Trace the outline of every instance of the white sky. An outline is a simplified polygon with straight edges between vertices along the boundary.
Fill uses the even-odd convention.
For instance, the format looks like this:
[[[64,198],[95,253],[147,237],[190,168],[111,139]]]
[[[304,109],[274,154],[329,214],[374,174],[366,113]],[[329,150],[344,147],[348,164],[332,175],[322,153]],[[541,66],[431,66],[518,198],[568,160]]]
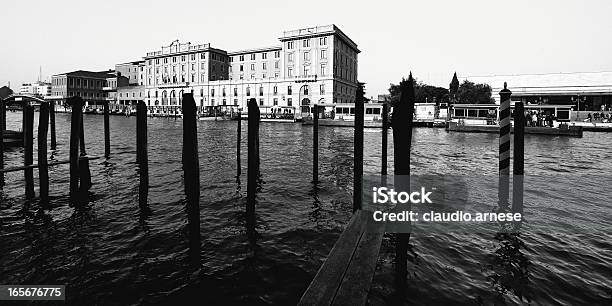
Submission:
[[[212,46],[231,51],[279,44],[278,38],[283,30],[334,23],[356,42],[362,52],[359,56],[359,80],[366,83],[366,96],[386,93],[390,82],[396,82],[412,70],[414,76],[430,84],[447,87],[455,70],[461,76],[562,72],[612,71],[612,1],[600,0],[539,0],[523,1],[474,0],[454,1],[431,0],[375,1],[318,1],[227,1],[193,1],[171,0],[160,1],[110,0],[87,1],[83,0],[27,1],[2,1],[0,60],[0,85],[10,82],[15,90],[21,83],[37,81],[41,65],[43,79],[49,79],[51,75],[80,69],[89,70],[115,69],[113,64],[141,59],[146,52],[156,50],[176,39],[198,43],[210,42]]]

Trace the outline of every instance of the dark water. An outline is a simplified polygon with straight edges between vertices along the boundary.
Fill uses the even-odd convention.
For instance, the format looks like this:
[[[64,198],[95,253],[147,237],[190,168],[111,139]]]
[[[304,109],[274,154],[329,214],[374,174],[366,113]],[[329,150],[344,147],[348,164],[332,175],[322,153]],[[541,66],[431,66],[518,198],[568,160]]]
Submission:
[[[138,170],[135,161],[135,118],[111,117],[112,158],[90,161],[93,180],[92,201],[86,210],[76,210],[68,206],[68,164],[51,169],[51,209],[42,217],[36,215],[36,200],[24,211],[23,173],[8,173],[0,204],[0,284],[67,284],[67,304],[85,305],[164,304],[191,299],[208,304],[296,304],[351,216],[353,131],[345,128],[320,128],[320,184],[316,189],[311,182],[311,129],[297,124],[261,124],[261,165],[263,182],[256,209],[257,237],[249,238],[245,230],[246,158],[242,159],[242,175],[237,181],[235,163],[236,121],[198,122],[201,177],[201,249],[198,258],[189,257],[181,162],[182,120],[149,119],[149,160],[150,182],[147,207],[139,207]],[[538,232],[511,239],[483,234],[425,234],[411,237],[410,278],[398,298],[393,280],[393,248],[391,235],[385,237],[370,298],[372,304],[408,303],[427,304],[512,304],[530,302],[538,304],[605,304],[611,301],[612,242],[610,234]],[[497,172],[497,136],[490,134],[447,133],[442,129],[415,129],[412,159],[413,172],[418,174],[493,175]],[[612,168],[612,134],[585,133],[582,139],[526,136],[526,172],[535,175],[565,174],[584,175],[600,174]],[[378,174],[380,167],[380,131],[366,129],[364,171],[368,174]],[[85,116],[87,152],[93,156],[103,154],[102,116]],[[67,159],[69,115],[58,114],[58,148],[51,157],[60,160]],[[516,257],[522,273],[494,281],[508,267],[499,261],[500,249]],[[5,156],[9,167],[22,164],[22,150],[14,149]],[[20,112],[9,116],[9,127],[18,128]],[[609,223],[609,214],[593,214],[592,219]],[[243,123],[242,157],[246,157],[246,127]]]

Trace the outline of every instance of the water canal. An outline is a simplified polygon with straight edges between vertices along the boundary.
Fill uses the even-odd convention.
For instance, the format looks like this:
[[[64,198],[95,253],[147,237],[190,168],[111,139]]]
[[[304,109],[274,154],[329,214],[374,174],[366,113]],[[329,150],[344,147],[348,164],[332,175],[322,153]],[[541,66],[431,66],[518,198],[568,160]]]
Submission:
[[[262,123],[260,132],[262,184],[256,211],[258,237],[247,239],[245,227],[246,168],[238,181],[235,175],[236,123],[232,121],[198,121],[201,176],[201,237],[200,265],[195,265],[188,255],[186,220],[181,162],[182,120],[149,118],[149,161],[150,183],[147,210],[138,206],[138,175],[135,159],[135,118],[111,117],[111,158],[91,161],[93,202],[85,210],[77,211],[68,206],[69,172],[67,164],[50,168],[51,210],[37,217],[35,203],[24,212],[23,174],[15,171],[6,175],[6,185],[0,192],[0,284],[67,284],[68,304],[86,305],[90,301],[102,301],[106,304],[162,304],[191,297],[234,304],[296,304],[351,216],[353,130],[348,128],[320,127],[319,186],[315,189],[311,182],[311,128],[295,124]],[[561,233],[551,232],[524,233],[521,239],[522,251],[517,259],[527,278],[507,276],[495,279],[499,250],[504,248],[503,242],[486,233],[463,234],[445,233],[413,235],[410,241],[413,254],[405,296],[394,297],[393,272],[393,249],[390,235],[384,238],[370,299],[371,304],[395,303],[397,298],[406,303],[518,303],[522,300],[546,304],[604,303],[612,298],[611,284],[612,238],[611,233],[581,232]],[[497,135],[449,133],[441,129],[416,128],[414,132],[412,167],[415,174],[466,175],[495,175],[497,171]],[[539,177],[566,176],[586,177],[609,174],[612,167],[612,133],[585,133],[583,138],[570,138],[526,135],[525,173]],[[380,130],[365,129],[364,169],[365,175],[377,175],[380,170]],[[103,116],[85,115],[86,142],[89,155],[103,155]],[[68,159],[69,114],[57,114],[58,149],[50,158]],[[603,211],[610,211],[610,187],[595,184],[591,189],[578,188],[569,191],[593,198]],[[594,222],[610,226],[610,217],[595,210],[579,212]],[[15,148],[6,153],[7,167],[23,164],[21,149]],[[552,219],[581,210],[577,207],[560,207],[549,212]],[[21,113],[8,113],[8,129],[19,129]],[[242,137],[242,166],[246,167],[246,137]],[[559,196],[539,189],[543,199]],[[391,153],[389,169],[394,169]]]

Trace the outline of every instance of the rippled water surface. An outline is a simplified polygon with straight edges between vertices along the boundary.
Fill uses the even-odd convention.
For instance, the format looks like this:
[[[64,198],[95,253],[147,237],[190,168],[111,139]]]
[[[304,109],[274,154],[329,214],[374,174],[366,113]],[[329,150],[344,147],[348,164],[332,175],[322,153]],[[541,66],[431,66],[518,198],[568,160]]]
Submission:
[[[260,132],[262,184],[256,209],[256,236],[247,236],[245,226],[246,168],[246,121],[242,131],[242,176],[236,177],[236,121],[198,121],[201,192],[201,249],[197,258],[189,255],[187,227],[181,163],[182,120],[149,118],[149,160],[150,186],[146,206],[139,205],[139,178],[135,155],[135,118],[111,117],[112,158],[91,160],[92,181],[91,201],[87,209],[76,210],[68,205],[69,172],[67,163],[51,168],[51,210],[39,216],[37,201],[27,204],[24,198],[23,172],[14,172],[6,174],[6,186],[1,190],[0,223],[0,284],[66,284],[68,304],[168,304],[172,301],[194,299],[235,304],[293,304],[297,302],[351,216],[353,129],[322,127],[320,131],[320,184],[315,188],[311,181],[312,128],[294,124],[262,123]],[[533,302],[539,304],[605,304],[611,300],[612,235],[592,232],[580,233],[537,232],[511,238],[485,234],[422,234],[411,237],[410,279],[398,296],[393,280],[393,250],[392,235],[385,236],[369,301],[373,304],[404,303],[460,303],[479,304]],[[448,133],[441,129],[415,129],[412,159],[413,174],[495,175],[497,171],[497,135]],[[606,175],[612,167],[612,133],[585,133],[584,138],[526,136],[525,173],[538,176],[563,175]],[[380,172],[380,130],[366,129],[364,173],[374,175]],[[87,151],[91,155],[103,155],[102,116],[85,115]],[[53,160],[68,159],[69,115],[57,114],[58,150],[50,153]],[[21,149],[14,148],[5,155],[6,167],[23,164]],[[8,113],[9,128],[19,129],[21,113]],[[507,276],[508,262],[519,265],[520,275]],[[592,219],[609,224],[609,214],[593,214]],[[598,199],[610,194],[609,186],[602,186]],[[503,259],[504,253],[515,257],[510,261]],[[554,196],[542,189],[542,197]],[[388,166],[393,170],[392,155]]]

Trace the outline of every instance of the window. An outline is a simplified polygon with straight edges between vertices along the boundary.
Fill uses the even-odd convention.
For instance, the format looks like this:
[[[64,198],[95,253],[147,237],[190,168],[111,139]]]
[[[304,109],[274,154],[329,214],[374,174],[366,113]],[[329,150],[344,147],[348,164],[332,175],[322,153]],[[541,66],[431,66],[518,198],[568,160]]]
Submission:
[[[288,95],[292,95],[292,86],[288,86],[287,90],[288,94]]]
[[[181,57],[181,61],[185,61],[186,59],[185,55],[182,55]]]
[[[237,88],[235,87],[233,91],[233,95],[236,96],[237,96]]]
[[[288,56],[288,61],[291,62],[293,61],[293,53],[289,53]]]
[[[244,55],[240,55],[239,58],[240,61],[244,61]]]
[[[201,74],[201,82],[205,82],[205,75],[203,74]]]
[[[244,75],[242,73],[239,77],[240,80],[243,80],[244,79]]]
[[[309,95],[309,88],[306,84],[306,86],[304,86],[304,95]]]
[[[303,74],[304,76],[308,76],[310,72],[310,70],[309,66],[304,66],[303,69]]]
[[[251,74],[250,78],[251,80],[255,79],[255,74]]]
[[[293,75],[293,70],[290,66],[288,69],[288,74],[287,72],[288,77],[292,77]]]
[[[305,62],[306,61],[310,61],[310,53],[308,52],[304,52],[303,57]]]
[[[275,69],[279,69],[279,61],[276,61],[275,64]]]
[[[215,95],[215,90],[213,87],[211,90],[211,96],[214,97]]]
[[[168,62],[168,58],[164,58],[163,61],[164,64],[167,64]]]
[[[262,63],[262,69],[265,70],[267,69],[267,63],[263,62],[265,63]]]
[[[287,106],[292,106],[292,98],[288,98],[287,101]]]
[[[326,59],[327,57],[327,50],[321,50],[320,57],[322,59]]]
[[[273,88],[273,93],[274,95],[278,94],[278,87],[275,85]]]
[[[200,55],[200,59],[203,59],[201,60],[205,59],[205,53],[201,53]]]
[[[195,82],[195,74],[192,74],[191,77],[191,82]]]
[[[172,59],[172,61],[174,64],[177,60],[177,58],[175,55]]]
[[[250,87],[247,87],[246,90],[246,95],[249,96],[250,96]]]
[[[303,42],[303,47],[309,47],[310,45],[310,39],[304,39]]]
[[[278,105],[278,98],[274,98],[273,101],[273,105],[276,106]]]
[[[191,70],[195,70],[195,65],[193,62],[191,65]]]
[[[280,51],[275,51],[274,56],[276,58],[280,58]]]
[[[279,76],[278,72],[277,74],[276,72],[274,75],[274,78],[278,78]]]
[[[259,105],[262,106],[264,105],[264,99],[260,99],[259,101]]]
[[[266,79],[266,74],[262,74],[262,79]]]
[[[263,96],[264,92],[264,89],[262,85],[259,89],[259,95],[262,96]]]
[[[251,70],[255,70],[255,64],[251,64]]]
[[[295,42],[291,41],[287,43],[287,49],[293,49],[294,47],[294,43]]]
[[[325,64],[321,64],[321,67],[320,72],[322,76],[325,76],[326,74],[326,66]]]
[[[254,53],[252,54],[251,55],[251,60],[255,60],[256,58],[256,54]]]
[[[320,40],[319,44],[322,45],[327,45],[327,37],[321,37]]]
[[[321,95],[325,94],[325,86],[326,85],[322,84],[320,86],[320,93]]]
[[[265,53],[262,53],[262,59],[267,59],[267,53],[263,52]]]
[[[196,59],[195,54],[191,54],[190,58],[192,59],[190,60],[195,60]]]
[[[244,71],[244,65],[240,65],[240,70],[241,72]]]
[[[223,105],[226,105],[226,99],[223,99]]]
[[[234,99],[234,105],[236,105],[237,107],[238,103],[238,99]]]

